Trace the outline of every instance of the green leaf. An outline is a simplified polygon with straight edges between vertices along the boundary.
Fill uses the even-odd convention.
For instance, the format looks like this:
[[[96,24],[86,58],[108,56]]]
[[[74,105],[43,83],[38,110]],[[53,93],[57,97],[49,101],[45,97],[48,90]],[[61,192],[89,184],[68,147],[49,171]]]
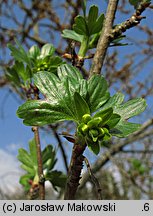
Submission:
[[[54,46],[53,45],[48,43],[49,44],[45,44],[41,49],[40,58],[45,58],[47,56],[52,56],[54,54],[55,50]]]
[[[76,93],[75,91],[74,96],[75,110],[77,118],[78,118],[79,122],[81,122],[82,118],[83,115],[86,114],[90,114],[90,110],[87,103],[86,102],[80,95],[77,91]]]
[[[36,60],[37,58],[40,54],[40,50],[37,45],[33,45],[29,50],[29,55],[32,59]]]
[[[37,157],[37,151],[36,144],[34,139],[33,139],[29,141],[29,145],[30,155],[33,162],[34,165],[35,163],[36,168],[38,166]]]
[[[79,15],[76,17],[75,18],[75,24],[73,26],[74,31],[79,34],[81,35],[85,35],[88,36],[89,34],[86,21],[84,17]]]
[[[127,119],[129,118],[137,115],[144,111],[146,107],[146,101],[143,99],[141,98],[138,98],[130,100],[122,105],[119,106],[114,109],[114,112],[120,115],[121,116],[123,117],[121,118]]]
[[[24,164],[25,165],[31,168],[33,168],[34,164],[32,159],[31,158],[31,157],[25,149],[21,148],[20,148],[18,152],[18,157],[17,155],[18,160]]]
[[[109,109],[101,110],[95,114],[93,118],[100,117],[102,118],[102,123],[100,123],[100,125],[101,127],[105,125],[106,123],[107,125],[107,123],[111,117],[113,113],[113,109],[111,108],[107,108]]]
[[[87,80],[83,79],[81,80],[80,80],[79,84],[76,88],[77,90],[84,99],[85,99],[88,105],[88,85]]]
[[[117,93],[111,97],[109,99],[106,104],[103,105],[102,109],[107,109],[105,108],[113,107],[113,110],[115,108],[122,103],[124,99],[124,95],[121,93],[119,92]]]
[[[96,22],[92,30],[92,34],[98,33],[102,30],[105,17],[104,14],[101,14],[96,21]]]
[[[29,79],[30,78],[30,74],[29,73],[27,69],[26,71],[24,64],[22,62],[18,62],[16,61],[13,67],[14,67],[14,68],[23,81],[26,82],[28,78]]]
[[[89,34],[88,36],[90,36],[94,34],[98,33],[102,30],[104,18],[104,14],[101,14],[98,18],[98,7],[96,5],[92,5],[89,10],[89,13],[87,19],[88,33],[89,31],[88,35]]]
[[[115,127],[115,124],[116,126],[119,121],[120,121],[121,117],[120,115],[116,114],[112,114],[111,118],[108,120],[107,125],[108,125],[110,129]]]
[[[49,180],[53,186],[54,188],[59,187],[63,188],[64,187],[65,187],[67,177],[62,172],[58,171],[53,171],[49,173],[46,175],[46,180]]]
[[[15,61],[14,65],[10,68],[7,68],[7,76],[9,80],[10,80],[15,84],[19,86],[23,85],[23,82],[25,85],[27,81],[31,76],[31,74],[29,70],[28,69],[27,67],[26,69],[23,63],[24,62],[21,62]]]
[[[46,146],[44,150],[43,149],[42,153],[43,169],[47,169],[47,173],[51,170],[52,170],[57,161],[56,157],[56,153],[55,150],[54,150],[52,145],[47,145],[49,146]]]
[[[92,142],[87,142],[87,145],[90,151],[94,153],[96,155],[98,155],[100,151],[100,147],[98,142],[94,143],[93,142],[91,143]]]
[[[110,140],[111,136],[111,134],[110,134],[108,129],[107,128],[103,128],[103,129],[105,133],[104,138],[103,136],[103,141],[107,141]]]
[[[91,113],[98,110],[109,98],[109,93],[107,91],[107,87],[108,89],[107,83],[103,76],[99,75],[93,75],[88,81],[88,91],[86,99],[86,103],[87,102],[90,109]]]
[[[14,67],[9,68],[5,69],[7,70],[6,75],[7,79],[9,80],[18,86],[20,86],[21,82],[20,84],[20,79],[18,74]]]
[[[21,185],[22,184],[24,186],[24,190],[27,191],[29,191],[30,187],[31,187],[29,183],[29,180],[34,178],[33,177],[31,174],[26,174],[21,176],[19,181]]]
[[[69,71],[69,67],[67,67],[68,70],[62,71],[63,72],[60,71],[59,75],[62,80],[58,80],[60,79],[55,75],[51,73],[45,72],[40,72],[34,75],[34,80],[35,84],[41,92],[42,92],[44,96],[45,94],[46,100],[42,100],[38,101],[34,100],[32,101],[28,101],[24,104],[18,108],[17,115],[21,118],[25,119],[24,122],[27,125],[41,125],[54,123],[58,121],[71,120],[76,121],[78,120],[75,111],[75,106],[73,97],[74,93],[75,92],[77,87],[76,85],[77,79],[80,79],[79,76],[73,77],[73,72],[77,74],[76,70],[72,70],[70,76],[66,76],[62,79],[62,74],[68,72]],[[62,66],[65,68],[66,70],[66,67]]]
[[[24,165],[26,164],[21,164],[21,168],[31,175],[33,176],[37,173],[35,169],[34,168],[33,166],[31,169],[31,167]]]
[[[23,123],[26,125],[33,126],[40,126],[53,123],[62,121],[67,120],[75,120],[73,119],[75,118],[68,113],[65,112],[68,112],[64,105],[62,105],[62,101],[60,105],[52,105],[48,102],[44,101],[38,101],[32,100],[34,101],[28,101],[19,107],[17,111],[17,116],[24,119]]]
[[[92,28],[93,30],[95,23],[96,25],[96,20],[98,16],[98,7],[96,5],[92,5],[89,10],[88,19],[87,18],[88,22],[88,26],[90,36],[92,33]]]
[[[72,78],[73,79],[74,79],[79,83],[82,78],[83,80],[83,77],[79,70],[77,68],[67,64],[62,64],[64,65],[59,66],[57,70],[57,73],[60,80],[66,79],[64,78],[67,76],[68,76]]]
[[[17,48],[11,44],[9,42],[8,47],[11,51],[11,55],[15,58],[14,59],[20,62],[27,63],[31,68],[31,63],[30,59],[28,55],[21,45],[17,40],[16,42]]]
[[[61,63],[62,65],[63,63],[62,59],[58,56],[54,56],[50,58],[49,58],[48,62],[49,62],[48,70],[46,71],[52,72],[56,72],[59,65],[60,67]]]
[[[64,31],[63,29],[62,36],[62,37],[70,39],[77,41],[81,43],[83,40],[83,35],[81,35],[77,33],[73,30],[71,30],[65,29]]]
[[[125,137],[132,133],[136,131],[140,128],[141,124],[139,124],[128,122],[123,120],[119,120],[121,121],[115,126],[115,129],[117,129],[116,131],[114,130],[111,131],[111,134],[118,137]]]

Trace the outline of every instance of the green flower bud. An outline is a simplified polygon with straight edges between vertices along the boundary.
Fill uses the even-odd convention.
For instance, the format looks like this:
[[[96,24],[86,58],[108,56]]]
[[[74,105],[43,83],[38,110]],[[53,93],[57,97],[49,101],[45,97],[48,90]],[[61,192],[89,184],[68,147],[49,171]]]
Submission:
[[[98,128],[99,135],[99,139],[100,138],[104,137],[105,132],[103,128]]]
[[[84,114],[82,117],[82,122],[86,124],[91,120],[91,118],[90,114]]]
[[[94,128],[98,127],[101,122],[102,122],[102,118],[100,117],[94,117],[96,118],[92,118],[87,124],[89,128]]]
[[[97,137],[99,135],[98,130],[94,129],[90,129],[92,130],[89,130],[89,133],[93,135],[95,137]]]
[[[87,132],[89,128],[87,125],[88,124],[84,124],[82,127],[82,131],[84,134],[87,133]]]
[[[88,127],[86,124],[82,123],[78,126],[77,130],[78,128],[78,132],[82,133],[80,134],[86,135],[86,133],[87,133],[89,128]]]
[[[98,139],[98,133],[99,135],[98,130],[94,129],[90,129],[92,130],[89,130],[89,134],[93,141],[94,142],[96,142]]]
[[[111,134],[110,134],[108,129],[107,128],[103,128],[103,129],[105,133],[104,140],[106,141],[110,139],[111,138]]]

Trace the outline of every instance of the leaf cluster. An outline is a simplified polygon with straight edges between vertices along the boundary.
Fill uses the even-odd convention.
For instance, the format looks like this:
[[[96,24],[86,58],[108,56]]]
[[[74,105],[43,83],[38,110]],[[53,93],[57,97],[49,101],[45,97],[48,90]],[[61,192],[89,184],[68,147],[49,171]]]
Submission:
[[[84,50],[92,49],[96,47],[102,30],[103,28],[105,17],[103,13],[102,12],[99,16],[98,13],[98,7],[95,5],[91,5],[90,9],[89,10],[88,16],[86,16],[86,4],[84,3],[82,7],[84,16],[79,15],[75,17],[74,21],[73,30],[71,30],[67,29],[63,30],[62,36],[65,38],[71,39],[75,41],[77,41],[81,43],[81,48],[80,48],[82,51],[82,46],[86,46],[86,49]],[[128,44],[125,44],[121,43],[121,40],[125,38],[125,35],[122,35],[112,41],[110,45],[111,46],[123,46]],[[81,54],[83,53],[81,52],[80,52]]]
[[[39,181],[38,170],[38,164],[37,157],[36,144],[34,140],[31,140],[29,143],[29,152],[22,148],[19,149],[17,158],[22,164],[21,163],[21,168],[26,171],[26,174],[22,175],[20,178],[20,182],[24,187],[25,191],[29,191],[31,187],[31,183],[33,185],[38,185]],[[55,190],[56,188],[57,187],[64,187],[65,185],[66,177],[62,172],[55,170],[53,170],[55,165],[57,161],[56,157],[56,153],[52,145],[47,145],[42,152],[43,176],[44,174],[45,181],[50,181],[50,182],[53,186]]]
[[[45,44],[40,50],[38,46],[36,45],[32,46],[27,53],[18,41],[16,41],[16,46],[12,45],[13,44],[8,44],[8,48],[11,50],[11,54],[15,60],[13,66],[7,68],[6,76],[13,84],[14,85],[20,87],[29,87],[29,84],[33,81],[31,80],[34,74],[42,70],[43,71],[51,72],[56,73],[57,67],[63,63],[61,58],[57,56],[54,56],[55,49],[52,44]]]
[[[93,119],[99,117],[103,120],[100,127],[105,128],[105,136],[107,133],[107,138],[110,138],[112,136],[125,137],[139,129],[140,124],[133,123],[126,121],[130,118],[137,115],[142,112],[143,112],[146,107],[146,103],[144,99],[140,98],[134,99],[127,102],[123,104],[124,95],[120,93],[117,93],[111,97],[108,91],[108,86],[106,81],[103,76],[99,75],[93,75],[89,80],[85,80],[80,73],[75,67],[65,64],[58,67],[57,72],[57,77],[55,74],[46,72],[40,72],[34,75],[34,82],[37,87],[44,96],[45,94],[45,99],[41,100],[29,100],[18,108],[17,113],[19,117],[24,119],[24,124],[28,125],[32,125],[41,126],[46,124],[50,124],[66,120],[70,120],[75,121],[78,127],[82,122],[82,117],[87,114],[89,115],[93,115]],[[90,131],[90,136],[92,139],[91,144],[94,142],[95,138]],[[108,139],[103,139],[104,141]]]

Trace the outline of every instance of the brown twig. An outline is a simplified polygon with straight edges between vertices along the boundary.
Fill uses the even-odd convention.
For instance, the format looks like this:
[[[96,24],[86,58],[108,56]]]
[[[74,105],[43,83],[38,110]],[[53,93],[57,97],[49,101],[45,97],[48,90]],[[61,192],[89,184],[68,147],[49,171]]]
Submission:
[[[75,142],[72,153],[71,160],[69,168],[68,175],[65,192],[64,199],[67,200],[74,200],[77,189],[79,185],[79,183],[81,171],[83,167],[83,162],[84,160],[83,153],[86,147],[86,144],[78,137],[76,137]]]
[[[110,34],[112,30],[113,23],[116,11],[118,3],[118,0],[109,0],[108,8],[107,9],[106,16],[103,29],[100,36],[97,46],[97,48],[94,56],[93,63],[91,67],[90,74],[90,76],[94,74],[100,74],[103,64],[107,49],[109,45],[110,41]]]
[[[36,146],[37,154],[38,168],[39,184],[39,199],[44,200],[45,198],[45,180],[43,174],[43,163],[42,159],[41,146],[39,132],[39,128],[37,126],[33,126],[32,129],[33,133],[34,131],[34,135]],[[37,87],[33,86],[34,94],[34,99],[39,99],[39,89],[38,91]]]
[[[112,1],[110,0],[106,15],[106,17],[103,29],[97,45],[97,49],[94,57],[92,66],[90,72],[90,76],[93,74],[100,74],[102,68],[106,53],[108,47],[111,42],[118,37],[124,32],[128,29],[133,27],[139,24],[141,20],[145,18],[146,17],[140,15],[144,12],[144,10],[152,3],[148,2],[144,2],[140,3],[134,14],[127,20],[124,22],[118,25],[113,29],[112,30],[112,26],[118,2],[117,0]]]
[[[152,3],[142,2],[138,7],[135,12],[129,19],[122,23],[116,26],[112,31],[111,36],[110,34],[110,39],[111,41],[118,37],[119,36],[128,29],[133,27],[139,24],[141,20],[145,18],[146,17],[140,15],[144,12],[144,10]]]
[[[43,174],[43,165],[42,160],[41,147],[39,133],[39,128],[37,127],[33,127],[32,129],[34,133],[35,140],[37,151],[37,155],[38,167],[39,183],[39,198],[42,200],[46,199],[45,198],[45,188]]]

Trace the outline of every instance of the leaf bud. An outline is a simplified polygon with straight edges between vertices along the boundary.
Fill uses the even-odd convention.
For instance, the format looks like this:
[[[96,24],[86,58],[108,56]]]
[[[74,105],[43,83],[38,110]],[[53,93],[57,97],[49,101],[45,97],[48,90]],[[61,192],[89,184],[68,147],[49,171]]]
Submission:
[[[96,118],[92,118],[87,124],[89,128],[93,128],[98,127],[101,122],[102,122],[102,118],[100,117],[94,117]]]
[[[78,126],[78,130],[81,134],[86,135],[86,134],[88,130],[89,129],[87,125],[83,123],[82,123]]]
[[[82,117],[82,122],[86,124],[91,120],[91,118],[90,114],[84,114]]]

